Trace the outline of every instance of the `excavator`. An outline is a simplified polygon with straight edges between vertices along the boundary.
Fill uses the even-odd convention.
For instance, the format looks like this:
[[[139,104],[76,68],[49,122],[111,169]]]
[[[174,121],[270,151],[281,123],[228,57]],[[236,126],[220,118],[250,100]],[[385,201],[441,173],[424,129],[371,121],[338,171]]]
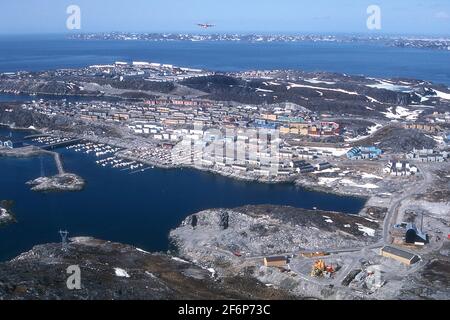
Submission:
[[[311,276],[316,277],[331,277],[335,272],[335,270],[332,265],[326,265],[324,261],[321,258],[320,260],[316,260],[313,265],[311,273]]]

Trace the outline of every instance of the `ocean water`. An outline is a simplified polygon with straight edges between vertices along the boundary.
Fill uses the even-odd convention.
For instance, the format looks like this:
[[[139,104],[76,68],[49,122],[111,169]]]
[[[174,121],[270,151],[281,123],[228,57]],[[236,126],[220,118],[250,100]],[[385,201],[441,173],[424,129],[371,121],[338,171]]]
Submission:
[[[42,35],[40,36],[0,36],[0,72],[11,72],[21,70],[41,70],[71,67],[81,67],[94,64],[103,64],[118,61],[151,61],[221,71],[230,71],[254,69],[295,69],[309,71],[325,71],[377,77],[405,77],[432,81],[450,86],[450,51],[427,50],[411,48],[397,48],[374,44],[358,43],[341,44],[332,42],[270,43],[208,42],[159,42],[137,41],[95,41],[69,40],[61,35]]]
[[[289,184],[274,185],[236,181],[232,179],[191,169],[151,169],[136,174],[95,164],[96,156],[81,154],[67,149],[60,149],[66,171],[76,173],[88,181],[86,187],[82,192],[70,193],[37,193],[30,191],[25,182],[43,174],[48,175],[56,173],[56,169],[51,157],[41,157],[22,159],[0,158],[0,199],[15,200],[14,212],[19,222],[0,229],[0,261],[9,259],[29,249],[36,244],[61,241],[57,230],[67,229],[72,236],[93,236],[103,239],[128,243],[149,251],[164,251],[168,249],[168,232],[175,227],[188,215],[204,209],[221,207],[230,208],[248,204],[274,204],[339,211],[355,215],[363,206],[366,201],[360,198],[344,197],[324,193],[307,191]],[[8,135],[9,130],[2,128],[0,135]],[[16,138],[27,133],[21,132],[14,132]]]

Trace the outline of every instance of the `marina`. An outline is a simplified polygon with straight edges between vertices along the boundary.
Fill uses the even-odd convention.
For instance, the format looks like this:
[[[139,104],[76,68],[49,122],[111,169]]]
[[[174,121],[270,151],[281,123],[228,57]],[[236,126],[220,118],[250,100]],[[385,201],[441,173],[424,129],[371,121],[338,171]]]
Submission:
[[[76,153],[82,153],[88,155],[93,155],[99,159],[94,161],[98,166],[106,167],[108,166],[116,169],[127,170],[131,170],[133,173],[142,172],[136,169],[143,169],[144,164],[136,161],[130,161],[116,156],[116,153],[122,149],[101,143],[87,142],[85,141],[77,142],[81,140],[64,137],[57,137],[45,135],[32,139],[31,141],[44,149],[49,148],[52,146],[64,146],[64,144],[71,144],[65,147],[66,150],[72,150]],[[58,168],[62,168],[60,156],[55,157]],[[60,172],[63,172],[63,169],[59,169]]]

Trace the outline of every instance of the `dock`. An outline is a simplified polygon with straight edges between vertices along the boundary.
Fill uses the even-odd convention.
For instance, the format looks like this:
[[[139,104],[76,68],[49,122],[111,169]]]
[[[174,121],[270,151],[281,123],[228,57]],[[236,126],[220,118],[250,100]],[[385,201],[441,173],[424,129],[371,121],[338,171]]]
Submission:
[[[84,139],[77,138],[75,139],[73,139],[66,141],[55,143],[40,147],[44,150],[51,150],[59,148],[69,146],[80,142]]]
[[[25,140],[33,139],[38,138],[45,137],[49,137],[52,135],[46,134],[35,134],[31,135],[28,135],[22,138]]]
[[[52,155],[55,161],[56,166],[58,171],[58,175],[59,173],[60,175],[65,173],[63,165],[61,156],[59,153],[50,151],[43,150],[42,153]]]

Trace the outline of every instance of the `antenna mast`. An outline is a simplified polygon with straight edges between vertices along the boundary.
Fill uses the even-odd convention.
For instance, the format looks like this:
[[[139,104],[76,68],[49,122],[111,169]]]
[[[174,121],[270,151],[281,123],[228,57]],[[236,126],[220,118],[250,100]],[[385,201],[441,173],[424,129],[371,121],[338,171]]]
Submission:
[[[61,237],[62,243],[62,251],[66,252],[68,250],[67,243],[67,237],[69,232],[65,230],[65,231],[60,230],[59,233]]]

